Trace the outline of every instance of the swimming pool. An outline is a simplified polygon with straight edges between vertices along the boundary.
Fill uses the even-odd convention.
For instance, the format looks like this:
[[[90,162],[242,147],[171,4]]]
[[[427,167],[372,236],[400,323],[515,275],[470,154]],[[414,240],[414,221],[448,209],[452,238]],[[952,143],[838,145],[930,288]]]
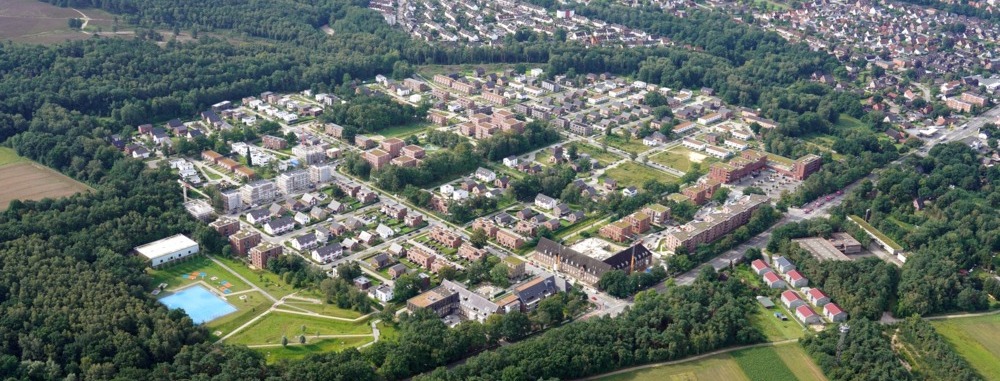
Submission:
[[[196,324],[204,323],[218,318],[236,311],[236,308],[201,285],[195,285],[166,297],[159,299],[159,301],[171,309],[181,309],[185,311]]]

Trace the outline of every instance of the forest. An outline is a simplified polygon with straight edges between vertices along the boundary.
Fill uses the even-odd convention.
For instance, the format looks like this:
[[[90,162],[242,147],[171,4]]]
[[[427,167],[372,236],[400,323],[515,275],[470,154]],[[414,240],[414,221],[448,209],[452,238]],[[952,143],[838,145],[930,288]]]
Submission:
[[[877,183],[863,182],[841,205],[842,213],[864,216],[867,209],[871,211],[871,224],[901,244],[909,253],[899,277],[896,316],[923,315],[959,310],[972,311],[985,309],[989,304],[981,278],[962,274],[974,268],[989,270],[997,268],[993,253],[1000,249],[1000,221],[996,209],[1000,204],[1000,170],[981,166],[975,152],[960,142],[932,147],[927,157],[907,157],[902,164],[884,169]]]
[[[807,337],[801,340],[803,347],[823,370],[825,375],[833,381],[892,380],[904,381],[915,379],[898,360],[892,346],[890,335],[881,324],[864,319],[851,321],[849,331],[844,337],[843,347],[838,356],[838,343],[841,335],[837,329],[827,329],[815,335]]]

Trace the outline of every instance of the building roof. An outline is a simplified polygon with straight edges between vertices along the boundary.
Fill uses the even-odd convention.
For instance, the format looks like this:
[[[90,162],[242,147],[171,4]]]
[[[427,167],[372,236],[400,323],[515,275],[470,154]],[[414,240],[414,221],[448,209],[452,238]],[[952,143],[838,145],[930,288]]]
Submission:
[[[839,306],[834,303],[828,303],[823,306],[824,311],[828,314],[832,315],[836,315],[844,312]]]
[[[828,298],[828,296],[819,289],[817,288],[812,288],[807,291],[808,295],[812,298],[817,300],[820,299],[824,298]]]
[[[788,259],[784,257],[778,256],[779,257],[775,257],[774,262],[776,266],[781,267],[794,266]]]
[[[782,291],[781,296],[782,298],[789,301],[802,300],[802,298],[795,292],[791,290],[787,290],[783,292]]]
[[[798,271],[796,270],[790,270],[787,274],[789,278],[793,281],[801,280],[806,278]]]
[[[816,314],[811,308],[806,305],[800,305],[795,309],[796,313],[797,313],[803,317],[806,318],[816,315]]]
[[[758,271],[765,268],[768,268],[767,264],[761,260],[759,259],[758,259],[751,262],[751,266],[754,270]]]
[[[332,255],[338,251],[342,251],[342,247],[339,243],[335,242],[315,249],[312,251],[318,255],[318,256],[323,257],[327,256]]]
[[[290,225],[294,225],[294,220],[289,217],[284,217],[272,220],[265,224],[272,229],[279,228],[283,226]]]
[[[531,303],[549,296],[560,291],[555,281],[555,276],[551,274],[547,276],[540,276],[515,287],[514,292],[523,303]]]
[[[196,247],[199,244],[182,234],[178,234],[173,236],[162,239],[139,246],[135,248],[138,253],[151,260],[194,246]]]
[[[771,272],[768,272],[763,275],[764,279],[770,284],[781,280],[775,273]]]
[[[295,238],[296,242],[301,245],[309,244],[311,242],[316,241],[316,237],[314,233],[310,233]]]

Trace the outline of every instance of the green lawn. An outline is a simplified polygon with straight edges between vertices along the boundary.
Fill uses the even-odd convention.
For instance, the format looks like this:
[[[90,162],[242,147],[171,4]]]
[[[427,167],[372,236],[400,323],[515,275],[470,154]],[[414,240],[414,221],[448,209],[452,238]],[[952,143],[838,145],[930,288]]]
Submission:
[[[237,312],[224,316],[205,324],[214,339],[218,339],[233,331],[260,314],[268,310],[273,303],[270,299],[265,298],[260,292],[252,292],[226,298],[229,303],[237,308]]]
[[[610,136],[605,136],[605,140],[609,146],[614,147],[627,152],[639,154],[650,149],[650,147],[643,144],[642,139],[636,138],[631,138],[626,142],[624,138],[619,135],[614,135]]]
[[[251,270],[246,263],[236,259],[218,256],[213,258],[215,258],[236,272],[257,285],[275,298],[280,298],[290,294],[296,291],[293,287],[285,283],[277,274],[264,270]]]
[[[1000,380],[1000,315],[992,315],[967,318],[936,320],[932,322],[936,330],[950,342],[959,354],[963,356],[978,372],[988,380]]]
[[[844,114],[840,114],[837,123],[832,127],[839,129],[855,129],[866,128],[866,126],[859,120],[848,115]]]
[[[388,325],[384,322],[378,322],[377,326],[380,332],[380,340],[396,340],[400,334],[398,328]]]
[[[418,134],[426,130],[432,126],[430,123],[422,122],[398,126],[393,126],[379,131],[379,134],[388,138],[394,137],[402,139],[411,135]]]
[[[675,183],[679,181],[679,178],[661,171],[646,166],[635,162],[629,161],[610,169],[605,172],[605,176],[609,177],[618,181],[618,188],[624,188],[630,186],[635,186],[639,188],[649,179],[655,179],[665,183]]]
[[[302,301],[294,301],[294,299],[290,299],[290,301],[286,301],[285,305],[301,308],[313,312],[329,316],[351,319],[355,319],[363,316],[360,312],[352,310],[340,308],[332,304],[319,304]]]
[[[5,147],[0,147],[0,166],[21,162],[25,162],[29,161],[29,160],[18,155],[13,149]]]
[[[650,156],[651,161],[676,169],[683,172],[688,172],[691,168],[692,163],[690,156],[691,151],[683,147],[679,147]]]
[[[249,285],[239,279],[230,272],[213,262],[207,256],[197,256],[193,259],[164,268],[158,269],[147,269],[147,274],[152,277],[151,285],[156,286],[162,283],[166,283],[168,290],[188,285],[192,283],[200,282],[204,282],[210,285],[215,289],[218,290],[222,281],[226,281],[233,285],[229,288],[233,293],[250,289]],[[181,276],[183,275],[196,274],[201,272],[207,273],[204,278],[199,276],[193,280]]]
[[[769,341],[780,341],[800,338],[804,336],[804,328],[794,320],[794,315],[792,314],[780,304],[780,300],[771,299],[777,305],[771,309],[767,309],[758,304],[757,311],[751,317],[751,322],[763,332]],[[788,317],[788,320],[783,321],[774,316],[774,312],[779,312]]]
[[[297,336],[304,333],[307,337],[317,335],[346,335],[371,334],[371,328],[367,321],[355,323],[302,315],[280,312],[272,312],[251,325],[227,340],[227,343],[250,345],[269,344],[280,344],[283,336],[287,336],[290,341],[294,341]],[[305,331],[301,330],[304,325]]]
[[[796,377],[785,363],[780,358],[773,348],[767,347],[761,347],[735,352],[731,355],[750,380],[755,381],[797,381]]]
[[[586,153],[592,158],[597,160],[602,166],[607,166],[624,158],[609,151],[605,151],[600,148],[587,144],[573,142],[575,143],[569,143],[577,147],[578,153]]]
[[[285,347],[275,346],[277,347],[254,348],[254,350],[262,353],[265,357],[267,362],[273,363],[285,360],[292,360],[304,358],[308,355],[316,353],[324,353],[341,351],[348,348],[354,348],[372,341],[372,338],[357,337],[343,338],[321,339],[309,341],[307,334],[307,344],[303,345],[297,343],[298,338],[289,338],[290,343],[296,343]]]

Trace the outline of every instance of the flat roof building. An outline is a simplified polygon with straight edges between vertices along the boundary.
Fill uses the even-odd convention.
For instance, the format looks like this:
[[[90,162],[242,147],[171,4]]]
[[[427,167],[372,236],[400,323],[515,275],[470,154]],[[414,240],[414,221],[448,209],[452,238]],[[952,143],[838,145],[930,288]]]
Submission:
[[[186,258],[199,252],[199,244],[181,233],[173,236],[142,245],[135,248],[135,251],[150,261],[150,266],[154,268]]]

